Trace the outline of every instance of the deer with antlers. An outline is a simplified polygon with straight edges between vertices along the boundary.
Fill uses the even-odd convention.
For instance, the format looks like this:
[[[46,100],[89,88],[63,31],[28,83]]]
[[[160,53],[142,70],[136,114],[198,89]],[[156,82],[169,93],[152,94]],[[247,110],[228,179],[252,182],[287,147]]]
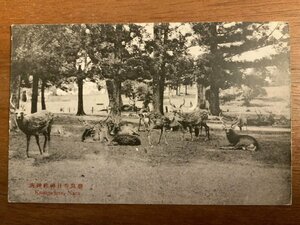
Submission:
[[[206,128],[205,129],[206,135],[206,140],[210,139],[210,136],[209,127],[206,122],[208,119],[208,111],[199,109],[197,107],[194,111],[190,112],[183,112],[182,107],[183,107],[185,103],[185,99],[183,99],[183,103],[178,107],[171,102],[170,98],[169,97],[169,102],[173,109],[174,119],[172,120],[176,120],[181,126],[181,128],[183,132],[183,140],[184,138],[185,132],[188,128],[191,136],[191,140],[193,140],[193,130],[195,130],[195,136],[199,136],[199,131],[200,129],[202,133],[202,127]]]
[[[159,139],[157,144],[161,144],[160,143],[162,136],[164,136],[164,140],[166,145],[168,145],[168,143],[166,135],[166,130],[170,128],[171,121],[168,117],[156,112],[149,112],[149,111],[145,109],[141,109],[138,114],[139,116],[139,125],[138,129],[140,132],[140,128],[142,124],[145,128],[147,132],[148,142],[151,147],[153,147],[151,135],[153,130],[160,130],[160,132]]]
[[[259,148],[257,140],[253,137],[248,135],[243,135],[237,134],[234,130],[234,128],[238,125],[239,121],[238,117],[235,121],[227,122],[226,124],[220,112],[219,119],[223,125],[223,129],[225,130],[226,136],[230,144],[230,146],[225,146],[221,147],[221,149],[234,150],[244,150],[255,151]]]
[[[29,159],[29,147],[31,136],[35,136],[38,147],[41,155],[46,152],[45,151],[45,150],[47,142],[50,142],[50,136],[52,124],[53,124],[54,114],[45,110],[38,112],[32,114],[26,115],[25,110],[17,110],[15,106],[12,102],[12,97],[11,95],[10,102],[10,109],[15,115],[15,119],[19,128],[26,136],[27,144],[26,151],[26,155]],[[39,140],[39,136],[40,134],[44,135],[45,139],[43,147],[43,152],[40,146]]]
[[[119,117],[117,116],[112,116],[111,114],[107,114],[109,115],[103,120],[99,121],[95,124],[91,124],[86,122],[86,121],[83,122],[86,127],[85,131],[82,135],[82,141],[84,142],[87,137],[92,137],[94,141],[100,140],[101,141],[109,143],[107,144],[115,143],[119,145],[129,145],[133,146],[136,145],[140,145],[141,143],[140,139],[136,136],[139,136],[134,127],[127,123],[128,122],[121,121]]]

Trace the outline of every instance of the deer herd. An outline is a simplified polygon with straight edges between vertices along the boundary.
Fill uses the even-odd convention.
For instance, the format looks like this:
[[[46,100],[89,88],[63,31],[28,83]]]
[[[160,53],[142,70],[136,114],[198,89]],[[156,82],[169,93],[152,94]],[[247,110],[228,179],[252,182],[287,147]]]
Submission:
[[[198,137],[204,127],[205,131],[205,141],[210,139],[210,129],[207,123],[209,116],[208,110],[196,109],[190,112],[184,112],[182,108],[185,104],[185,100],[178,108],[169,98],[169,103],[172,109],[163,115],[159,113],[152,112],[143,108],[137,113],[139,120],[138,127],[126,121],[122,121],[120,117],[114,116],[108,110],[108,114],[106,118],[93,124],[80,120],[85,125],[81,140],[83,143],[89,137],[96,141],[105,142],[110,145],[131,145],[129,146],[141,145],[141,141],[139,136],[139,132],[146,131],[149,146],[153,147],[152,133],[155,129],[160,131],[159,139],[157,143],[160,144],[162,136],[166,145],[168,144],[167,133],[174,131],[179,131],[182,133],[181,140],[185,140],[185,134],[189,132],[191,142],[194,139],[193,134]],[[11,108],[11,113],[15,115],[14,118],[19,128],[26,136],[27,143],[26,152],[27,157],[29,157],[29,145],[31,136],[35,136],[38,147],[41,155],[45,152],[46,144],[50,142],[50,135],[54,117],[53,113],[43,110],[39,112],[28,115],[25,114],[24,110],[17,110],[10,100]],[[233,150],[245,150],[254,151],[258,150],[258,142],[253,136],[237,134],[233,129],[237,126],[241,128],[243,122],[239,116],[233,121],[225,121],[221,113],[218,118],[222,125],[230,146],[221,146],[220,149]],[[44,135],[45,139],[42,152],[39,142],[39,134]]]

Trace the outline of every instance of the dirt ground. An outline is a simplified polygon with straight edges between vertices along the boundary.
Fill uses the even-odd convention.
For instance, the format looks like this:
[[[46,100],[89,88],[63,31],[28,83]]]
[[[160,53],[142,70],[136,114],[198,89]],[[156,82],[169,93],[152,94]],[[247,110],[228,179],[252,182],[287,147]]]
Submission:
[[[160,144],[151,148],[148,144],[145,132],[141,132],[142,146],[110,146],[97,142],[81,142],[80,137],[84,129],[76,117],[58,117],[55,123],[49,153],[40,157],[34,138],[32,138],[29,153],[31,158],[27,159],[25,152],[26,146],[25,135],[21,132],[11,133],[9,157],[9,201],[14,202],[103,203],[170,204],[264,204],[272,205],[290,203],[291,189],[291,167],[290,132],[282,131],[258,131],[254,129],[241,132],[253,135],[258,141],[261,148],[256,152],[222,150],[218,147],[228,144],[223,131],[217,128],[211,129],[211,141],[204,141],[204,135],[193,141],[188,140],[181,141],[179,132],[170,132],[166,135],[170,145]],[[56,134],[56,128],[63,128],[64,134],[60,135]],[[153,134],[153,139],[157,141],[159,132]]]

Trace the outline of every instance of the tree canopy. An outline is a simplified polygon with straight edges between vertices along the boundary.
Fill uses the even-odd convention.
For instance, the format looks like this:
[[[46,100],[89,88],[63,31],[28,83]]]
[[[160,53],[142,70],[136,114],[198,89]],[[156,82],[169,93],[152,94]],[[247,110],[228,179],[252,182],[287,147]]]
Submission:
[[[71,77],[75,77],[78,87],[78,106],[77,115],[84,115],[83,102],[83,90],[84,80],[88,78],[93,81],[105,80],[111,106],[115,114],[120,114],[120,109],[122,105],[121,91],[122,83],[129,85],[128,81],[146,82],[151,86],[154,111],[163,114],[163,106],[164,90],[167,84],[175,89],[181,85],[197,84],[198,92],[198,107],[205,102],[204,88],[209,88],[208,102],[211,113],[217,116],[220,112],[219,91],[233,86],[240,87],[245,86],[252,90],[251,94],[263,93],[261,87],[267,84],[266,80],[278,73],[289,74],[289,45],[288,24],[280,22],[249,23],[241,22],[234,23],[222,22],[216,23],[165,23],[143,24],[83,24],[14,26],[12,30],[13,35],[12,56],[12,77],[17,79],[13,79],[12,86],[16,87],[25,86],[31,86],[33,91],[32,106],[32,113],[38,109],[36,108],[39,85],[43,93],[47,85],[59,86]],[[19,93],[15,92],[13,96],[16,103]],[[28,80],[30,76],[34,77],[32,83]]]

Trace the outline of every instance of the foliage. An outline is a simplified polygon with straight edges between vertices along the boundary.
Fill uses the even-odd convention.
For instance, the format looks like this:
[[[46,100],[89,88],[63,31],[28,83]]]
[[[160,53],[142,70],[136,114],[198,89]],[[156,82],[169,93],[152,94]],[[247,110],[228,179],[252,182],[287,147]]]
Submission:
[[[138,101],[143,101],[143,107],[146,108],[147,108],[149,104],[152,100],[152,95],[151,93],[152,91],[147,84],[140,82],[128,80],[124,81],[122,87],[122,92],[125,96],[129,98],[133,105],[135,106],[137,100]]]
[[[252,88],[248,86],[244,85],[242,87],[242,95],[243,105],[248,106],[246,107],[250,106],[250,101],[257,97],[264,96],[267,94],[265,90],[265,89],[260,86],[256,86]]]
[[[102,79],[118,83],[111,86],[119,88],[122,81],[127,96],[132,99],[142,98],[147,106],[149,101],[153,101],[155,110],[163,113],[163,97],[165,85],[169,84],[173,87],[177,87],[182,84],[189,85],[195,82],[205,87],[210,86],[210,105],[212,113],[216,114],[219,110],[219,90],[234,86],[239,87],[245,86],[243,96],[245,104],[248,105],[252,99],[263,94],[262,86],[267,84],[265,81],[267,77],[272,77],[270,68],[276,66],[279,74],[288,70],[289,37],[287,33],[288,27],[286,23],[222,23],[156,23],[152,25],[130,24],[85,24],[13,26],[13,62],[12,73],[13,77],[22,76],[22,86],[31,86],[29,76],[32,75],[44,81],[49,85],[60,86],[67,81],[69,77],[75,77],[78,84],[83,85],[83,80],[88,78],[97,83]],[[268,48],[271,53],[263,57],[242,57],[250,52],[254,52],[263,48]],[[196,58],[188,50],[193,47],[200,47],[201,51]],[[127,80],[138,81],[139,86]],[[147,89],[143,83],[149,80]],[[113,101],[119,98],[109,98]],[[153,30],[149,32],[149,27]],[[119,90],[114,91],[119,94]]]
[[[204,45],[208,55],[209,55],[208,60],[205,64],[211,68],[202,67],[202,72],[197,74],[201,76],[207,71],[210,72],[207,79],[212,90],[210,100],[211,112],[216,115],[220,112],[218,98],[220,88],[225,89],[231,86],[245,84],[249,86],[247,83],[247,79],[243,79],[244,71],[249,68],[264,69],[269,66],[273,66],[275,65],[284,69],[288,68],[286,62],[288,58],[287,56],[289,49],[287,42],[288,40],[288,35],[286,36],[287,23],[277,23],[274,29],[269,23],[222,23],[194,23],[192,26],[195,33],[195,38],[194,42],[200,45]],[[272,49],[276,49],[276,52],[268,57],[254,58],[248,58],[248,60],[242,60],[240,59],[243,54],[263,48],[264,47],[268,47]],[[251,76],[257,76],[257,80],[264,77],[258,77],[264,74],[262,73],[258,73]],[[280,38],[272,34],[275,32],[283,34]],[[259,88],[251,86],[255,94]],[[254,96],[249,92],[247,92],[246,96]],[[264,84],[263,82],[259,83],[257,81],[256,86]],[[283,59],[283,63],[279,62]]]

